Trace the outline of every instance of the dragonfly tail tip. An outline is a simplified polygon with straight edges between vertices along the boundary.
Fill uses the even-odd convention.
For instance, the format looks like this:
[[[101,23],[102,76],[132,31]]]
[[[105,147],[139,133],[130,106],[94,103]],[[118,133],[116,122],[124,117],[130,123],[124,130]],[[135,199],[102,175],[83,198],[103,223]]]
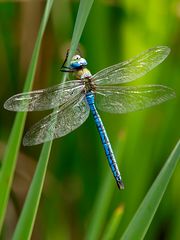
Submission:
[[[122,181],[123,180],[118,180],[117,183],[118,188],[122,190],[124,189],[124,185]]]

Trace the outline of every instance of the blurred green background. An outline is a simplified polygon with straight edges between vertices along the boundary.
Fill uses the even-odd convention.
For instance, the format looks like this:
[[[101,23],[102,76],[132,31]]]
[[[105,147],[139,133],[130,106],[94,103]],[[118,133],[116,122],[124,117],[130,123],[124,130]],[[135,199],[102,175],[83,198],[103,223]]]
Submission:
[[[125,191],[119,191],[112,176],[113,196],[107,217],[106,224],[115,208],[124,205],[124,213],[117,233],[118,237],[125,229],[136,210],[179,138],[179,132],[180,72],[180,1],[174,0],[169,1],[141,0],[132,1],[128,0],[96,0],[93,6],[80,42],[80,48],[89,65],[89,69],[94,73],[101,69],[129,58],[149,48],[159,45],[168,45],[171,49],[171,54],[162,64],[146,76],[132,84],[154,83],[166,85],[175,89],[177,95],[176,99],[143,111],[121,115],[113,115],[100,112],[117,158],[125,186]],[[47,175],[32,239],[83,239],[91,217],[98,192],[110,171],[103,150],[95,125],[91,116],[77,131],[54,141],[49,163]],[[16,113],[9,112],[3,109],[3,102],[11,96],[22,91],[37,33],[44,8],[44,1],[8,1],[0,3],[0,98],[1,102],[0,121],[0,154],[1,160]],[[62,75],[59,70],[64,59],[67,48],[69,48],[73,29],[78,7],[78,1],[55,0],[43,41],[33,89],[43,88],[62,82]],[[147,234],[145,239],[180,239],[180,195],[179,191],[180,173],[180,167],[178,166]],[[10,238],[17,220],[41,150],[41,146],[21,147],[7,215],[5,228],[2,239]],[[49,112],[35,113],[28,114],[25,131]]]

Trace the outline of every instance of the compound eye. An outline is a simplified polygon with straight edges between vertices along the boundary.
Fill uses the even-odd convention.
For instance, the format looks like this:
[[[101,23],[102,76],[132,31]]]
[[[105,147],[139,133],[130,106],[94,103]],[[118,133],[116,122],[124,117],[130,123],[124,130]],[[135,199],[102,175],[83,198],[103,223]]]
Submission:
[[[76,60],[79,60],[81,58],[80,55],[76,55]]]
[[[79,60],[81,58],[80,55],[75,55],[73,59],[74,60]]]

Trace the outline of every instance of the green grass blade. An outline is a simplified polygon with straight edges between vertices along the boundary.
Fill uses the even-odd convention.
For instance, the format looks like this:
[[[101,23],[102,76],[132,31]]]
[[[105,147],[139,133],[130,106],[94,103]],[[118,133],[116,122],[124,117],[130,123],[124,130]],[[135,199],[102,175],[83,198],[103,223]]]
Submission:
[[[2,168],[0,174],[0,190],[1,188],[0,195],[0,230],[2,227],[7,206],[9,195],[15,168],[16,164],[17,155],[19,150],[21,140],[25,121],[27,113],[17,113],[9,139],[7,147],[4,156]],[[45,12],[41,23],[40,29],[38,33],[37,39],[33,53],[30,65],[25,83],[24,90],[25,91],[30,91],[32,87],[33,82],[37,63],[38,58],[42,39],[44,33],[48,18],[51,6],[53,1],[52,0],[48,0],[46,6]]]
[[[77,19],[75,24],[72,39],[71,46],[67,62],[68,63],[72,57],[72,56],[76,50],[81,36],[89,14],[94,0],[81,0],[80,3],[77,15]]]
[[[94,240],[99,239],[100,234],[106,219],[107,214],[111,201],[114,190],[113,186],[112,186],[114,182],[112,180],[112,174],[109,172],[107,175],[105,180],[101,188],[98,192],[98,194],[97,198],[95,202],[92,216],[86,236],[85,240]]]
[[[121,206],[120,206],[116,209],[115,210],[106,228],[105,227],[105,231],[103,235],[102,240],[111,240],[115,239],[115,234],[116,232],[122,217],[124,210],[124,208],[122,204]]]
[[[89,226],[86,236],[85,240],[94,240],[99,239],[102,230],[105,223],[109,207],[110,207],[113,194],[115,187],[117,191],[118,191],[117,186],[116,186],[111,172],[109,170],[98,193],[97,197],[95,201],[92,217]],[[117,156],[117,160],[121,159],[123,151],[125,144],[125,138],[123,137],[120,139],[118,139],[116,148],[115,149],[115,155]]]
[[[36,169],[27,197],[24,206],[19,220],[13,236],[13,240],[25,239],[30,239],[32,232],[36,215],[37,212],[40,199],[43,185],[44,181],[50,153],[52,142],[53,141],[46,143],[43,146],[39,160]]]
[[[144,199],[134,216],[124,233],[122,237],[119,239],[124,240],[132,239],[136,240],[143,239],[146,233],[153,218],[161,200],[169,182],[171,177],[180,158],[180,141],[178,141],[178,142],[168,159],[165,164],[155,181]]]
[[[33,180],[24,205],[23,210],[16,228],[14,233],[13,240],[24,239],[30,239],[38,207],[42,190],[49,158],[50,153],[52,144],[52,140],[51,142],[45,143],[43,146],[38,163]],[[83,11],[83,19],[80,14],[79,16],[78,14],[75,26],[77,26],[76,29],[79,29],[79,34],[74,34],[73,33],[74,38],[72,39],[72,43],[74,40],[74,42],[73,46],[77,46],[79,41],[80,35],[78,35],[82,33],[85,22],[89,14],[90,8],[86,8],[88,9],[85,9],[85,14]],[[82,2],[84,3],[89,1],[81,1],[79,6],[83,5]],[[72,53],[72,49],[70,49],[70,53]],[[79,19],[81,16],[81,22]],[[82,20],[84,24],[81,23]]]

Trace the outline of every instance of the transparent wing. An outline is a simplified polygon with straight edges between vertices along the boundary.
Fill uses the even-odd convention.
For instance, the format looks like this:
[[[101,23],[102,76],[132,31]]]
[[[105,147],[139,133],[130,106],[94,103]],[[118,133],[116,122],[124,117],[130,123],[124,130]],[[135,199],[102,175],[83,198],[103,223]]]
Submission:
[[[79,94],[78,96],[73,99],[70,103],[66,104],[65,104],[56,111],[55,111],[41,120],[32,127],[25,135],[23,141],[23,145],[35,145],[61,137],[71,132],[77,128],[88,118],[89,112],[90,111],[84,96],[83,94]]]
[[[168,55],[170,51],[169,47],[163,46],[157,46],[159,47],[152,48],[145,51],[127,61],[122,62],[104,69],[92,76],[92,80],[94,80],[97,85],[101,85],[118,84],[132,81],[143,76],[144,75],[163,61]]]
[[[157,85],[145,85],[143,86],[131,86],[115,87],[117,86],[111,87],[100,87],[100,85],[97,89],[96,100],[96,104],[97,106],[100,110],[112,113],[126,113],[139,110],[156,105],[175,97],[175,93],[172,89],[165,86]]]
[[[83,86],[82,82],[78,80],[73,80],[75,81],[70,81],[63,84],[59,84],[55,86],[48,88],[40,90],[30,92],[22,93],[15,95],[8,99],[4,104],[4,108],[11,111],[39,111],[51,109],[61,105],[66,102],[69,98],[74,96],[81,92],[83,88]]]

